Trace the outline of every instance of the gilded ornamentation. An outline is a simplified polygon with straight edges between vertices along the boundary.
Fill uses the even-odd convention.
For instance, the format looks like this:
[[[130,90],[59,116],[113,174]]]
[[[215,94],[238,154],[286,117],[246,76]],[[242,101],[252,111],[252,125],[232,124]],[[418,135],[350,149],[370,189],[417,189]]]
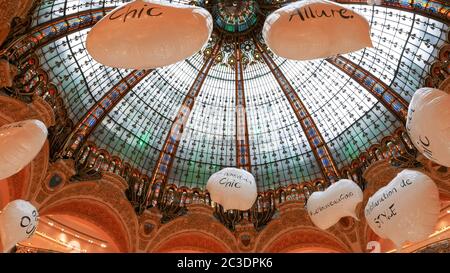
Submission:
[[[422,248],[413,252],[417,253],[450,253],[450,239],[446,239],[441,241],[433,243]]]
[[[138,229],[138,220],[134,210],[126,198],[124,194],[115,183],[103,179],[95,182],[81,182],[68,185],[58,192],[49,197],[40,204],[40,209],[42,215],[58,212],[60,213],[76,205],[79,208],[71,210],[74,213],[78,212],[78,216],[98,224],[114,238],[119,238],[122,251],[135,251]],[[88,202],[98,205],[94,206],[86,206]]]
[[[186,217],[179,217],[167,224],[161,226],[155,236],[150,243],[147,249],[147,252],[153,252],[159,249],[164,248],[164,244],[172,237],[186,233],[192,232],[193,233],[201,233],[207,237],[211,237],[214,241],[219,242],[225,247],[228,248],[228,252],[238,252],[237,241],[233,233],[231,232],[216,220],[212,215],[212,208],[204,205],[191,205]],[[180,245],[186,244],[186,242],[179,241]]]
[[[333,235],[329,233],[316,228],[306,227],[299,227],[295,228],[287,228],[272,237],[274,238],[260,249],[255,250],[258,252],[274,252],[276,253],[293,251],[300,248],[317,247],[321,247],[340,252],[352,252],[349,248]]]
[[[327,231],[321,230],[315,227],[309,218],[306,210],[301,206],[299,206],[302,202],[294,201],[284,203],[279,207],[280,213],[279,218],[271,221],[263,231],[259,234],[254,251],[256,252],[267,251],[271,252],[284,251],[291,247],[300,246],[316,246],[322,244],[322,246],[326,245],[334,249],[342,251],[350,249],[349,247],[333,234]],[[290,237],[282,238],[292,233],[296,238],[294,239]]]
[[[0,116],[9,122],[14,122],[29,119],[36,119],[40,120],[48,127],[54,125],[54,116],[52,108],[45,102],[41,99],[37,99],[30,104],[27,104],[11,97],[5,96],[0,95],[0,105],[2,106],[0,109]]]
[[[439,54],[437,59],[432,63],[430,67],[429,76],[425,80],[425,86],[429,87],[438,88],[444,90],[448,92],[449,87],[448,79],[450,76],[450,32],[447,35],[447,40],[445,44],[439,49]]]
[[[21,1],[13,0],[1,0],[0,3],[0,44],[4,43],[3,42],[9,34],[10,33],[11,23],[12,19],[17,16],[16,13],[19,8],[21,4]]]

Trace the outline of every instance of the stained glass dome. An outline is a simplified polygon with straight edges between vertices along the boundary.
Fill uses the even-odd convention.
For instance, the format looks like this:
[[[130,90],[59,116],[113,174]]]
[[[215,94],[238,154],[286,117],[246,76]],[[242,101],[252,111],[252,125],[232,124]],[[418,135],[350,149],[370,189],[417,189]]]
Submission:
[[[419,12],[412,12],[413,6],[405,1],[390,0],[379,6],[366,5],[364,1],[337,1],[365,16],[370,23],[374,47],[332,58],[307,61],[293,61],[276,56],[265,45],[259,33],[265,16],[287,1],[244,1],[243,5],[251,5],[255,9],[242,9],[239,16],[225,17],[232,12],[239,12],[233,1],[211,1],[219,7],[223,4],[224,9],[213,15],[217,26],[231,33],[243,32],[243,35],[228,35],[216,30],[207,45],[187,60],[169,66],[147,71],[133,71],[107,67],[93,60],[86,50],[86,36],[92,26],[109,11],[127,1],[111,0],[42,0],[35,11],[32,24],[35,32],[29,43],[43,45],[36,50],[35,55],[42,69],[59,92],[73,125],[70,141],[65,146],[66,155],[74,155],[89,143],[128,164],[138,172],[154,180],[161,179],[178,186],[204,189],[210,175],[225,167],[246,168],[256,177],[259,192],[315,179],[333,180],[339,178],[339,170],[348,165],[363,152],[404,124],[405,112],[414,92],[423,85],[423,81],[447,36],[449,27],[443,18],[449,11],[438,1],[432,1]],[[187,4],[208,5],[207,1],[180,1],[173,1]],[[18,47],[17,52],[27,49]]]
[[[212,13],[215,19],[216,26],[221,30],[232,33],[239,32],[244,32],[250,29],[255,26],[258,18],[258,11],[259,7],[257,1],[253,0],[242,0],[238,1],[226,0],[217,0],[215,1],[211,1],[212,3],[211,7]]]

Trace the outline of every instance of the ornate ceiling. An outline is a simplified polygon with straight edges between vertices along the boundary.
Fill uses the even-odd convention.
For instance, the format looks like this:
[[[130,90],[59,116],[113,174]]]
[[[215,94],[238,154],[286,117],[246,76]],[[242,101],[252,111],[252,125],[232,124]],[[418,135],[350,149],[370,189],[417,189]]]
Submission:
[[[260,27],[264,20],[256,19],[280,6],[278,1],[245,1],[235,6],[233,1],[175,1],[189,4],[208,5],[215,19],[216,31],[203,49],[188,59],[170,66],[148,71],[133,71],[106,67],[94,61],[85,49],[85,40],[91,26],[113,8],[127,1],[105,0],[44,0],[36,7],[31,24],[36,32],[33,42],[46,41],[35,53],[42,68],[59,90],[74,126],[68,153],[76,151],[84,144],[90,142],[127,162],[154,180],[159,179],[181,186],[204,188],[207,180],[212,173],[229,166],[248,168],[255,177],[260,191],[319,178],[333,179],[338,176],[337,172],[372,145],[403,125],[407,105],[416,89],[420,87],[448,34],[449,25],[434,17],[386,5],[344,4],[366,17],[370,23],[374,48],[369,48],[334,58],[301,62],[283,59],[271,53],[260,38]],[[248,10],[245,5],[251,5],[255,10]]]
[[[209,4],[205,4],[202,0],[200,4],[211,9],[211,13],[213,15],[216,28],[229,33],[240,33],[248,31],[256,25],[258,18],[258,13],[260,12],[258,2],[254,0],[235,1],[231,0],[216,0]]]

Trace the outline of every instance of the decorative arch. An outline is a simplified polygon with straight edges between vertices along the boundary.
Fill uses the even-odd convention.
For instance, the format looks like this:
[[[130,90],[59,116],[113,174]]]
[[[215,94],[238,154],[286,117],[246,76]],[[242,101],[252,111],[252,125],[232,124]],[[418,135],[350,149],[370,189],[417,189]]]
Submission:
[[[235,235],[212,216],[213,214],[212,208],[202,205],[190,205],[187,217],[180,217],[160,227],[148,246],[145,252],[164,252],[178,250],[206,251],[209,252],[239,252]]]
[[[352,252],[348,247],[332,234],[313,227],[302,226],[304,227],[295,227],[286,229],[274,236],[273,239],[263,246],[260,246],[261,252],[282,253],[297,251],[300,249],[307,249],[314,248],[323,250],[327,249],[333,252],[337,252],[341,253]]]
[[[214,253],[229,253],[233,252],[231,247],[226,243],[210,233],[202,231],[189,230],[185,230],[166,238],[154,247],[151,252],[161,253],[176,252],[191,252]]]
[[[289,252],[296,249],[309,247],[318,248],[324,248],[339,252],[353,252],[352,247],[345,242],[344,235],[340,236],[335,233],[330,233],[331,229],[335,230],[336,226],[325,231],[314,226],[310,219],[306,210],[301,205],[302,201],[292,201],[279,205],[279,217],[271,221],[265,228],[256,238],[254,252],[258,253],[263,252]]]
[[[42,202],[39,206],[40,215],[68,215],[77,217],[83,219],[96,225],[105,231],[115,242],[121,252],[134,252],[136,248],[138,227],[138,220],[133,208],[126,198],[124,192],[117,186],[103,179],[99,181],[94,181],[82,182],[68,185]]]

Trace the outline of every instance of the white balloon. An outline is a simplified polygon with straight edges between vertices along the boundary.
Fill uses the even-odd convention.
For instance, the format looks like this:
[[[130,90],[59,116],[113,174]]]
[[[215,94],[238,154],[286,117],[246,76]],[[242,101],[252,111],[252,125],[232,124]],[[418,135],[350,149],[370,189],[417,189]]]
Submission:
[[[255,180],[252,174],[242,169],[232,168],[225,168],[211,176],[208,181],[206,187],[213,201],[223,206],[225,210],[235,209],[244,211],[251,208],[256,200],[257,196],[257,188]]]
[[[406,127],[408,133],[415,147],[427,158],[443,166],[450,167],[450,95],[438,89],[428,88],[421,88],[415,92],[409,106]]]
[[[421,172],[410,170],[403,170],[387,185],[378,190],[374,195],[370,197],[365,208],[365,216],[369,226],[379,236],[384,239],[391,239],[399,250],[404,242],[418,242],[427,239],[429,235],[433,233],[439,217],[440,207],[440,202],[438,189],[433,180]]]
[[[152,1],[138,0],[116,8],[98,22],[89,32],[86,41],[86,47],[91,56],[98,62],[111,67],[134,69],[149,69],[169,65],[184,60],[200,50],[207,42],[212,32],[213,25],[212,16],[204,9],[200,7],[169,3],[163,3]]]
[[[308,198],[306,207],[312,221],[316,226],[324,230],[334,225],[343,217],[350,216],[356,219],[358,219],[355,213],[356,206],[363,200],[363,194],[361,188],[356,183],[351,180],[346,179],[342,179],[328,187],[324,192],[315,192]]]
[[[2,245],[4,252],[8,252],[18,243],[29,238],[33,235],[37,228],[39,215],[37,209],[30,203],[24,200],[15,200],[7,204],[7,205],[0,214],[0,234]]]
[[[0,180],[7,178],[17,173],[21,170],[35,158],[42,148],[45,143],[48,133],[45,124],[38,120],[27,120],[10,124],[0,127]]]
[[[369,22],[361,15],[341,5],[325,0],[304,0],[306,1],[295,2],[277,10],[267,17],[262,32],[265,42],[274,53],[284,58],[296,60],[308,60],[333,56],[339,54],[349,53],[367,47],[372,47]]]

